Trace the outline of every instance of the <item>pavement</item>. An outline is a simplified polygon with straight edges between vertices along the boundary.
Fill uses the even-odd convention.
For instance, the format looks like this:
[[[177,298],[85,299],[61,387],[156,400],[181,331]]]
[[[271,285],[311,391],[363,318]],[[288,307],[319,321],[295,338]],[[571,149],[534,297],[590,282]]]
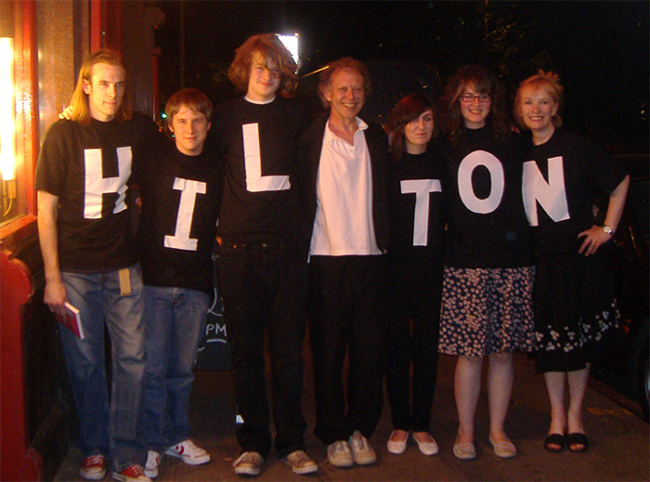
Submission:
[[[476,460],[467,462],[456,459],[452,452],[457,426],[457,414],[453,395],[454,357],[441,355],[431,431],[441,448],[439,455],[428,457],[421,454],[412,439],[404,455],[392,455],[384,447],[392,429],[386,402],[381,420],[370,441],[377,453],[378,461],[372,466],[338,469],[326,463],[326,448],[313,436],[314,410],[310,355],[306,349],[304,412],[308,425],[305,440],[308,452],[320,466],[316,475],[296,475],[272,453],[265,462],[260,475],[253,479],[261,482],[274,481],[531,481],[648,481],[650,466],[649,425],[628,408],[635,406],[633,402],[621,403],[620,397],[609,398],[597,383],[589,385],[585,401],[585,425],[590,444],[586,453],[576,454],[566,450],[558,455],[547,452],[542,445],[550,422],[549,410],[543,377],[535,372],[534,361],[525,354],[515,353],[515,377],[512,400],[506,425],[506,432],[518,449],[517,458],[507,460],[496,457],[488,441],[488,422],[485,383],[487,362],[484,367],[483,384],[476,415],[475,443],[478,455]],[[242,481],[242,477],[235,475],[231,466],[240,451],[235,438],[235,420],[236,406],[229,373],[220,371],[197,371],[191,405],[192,440],[212,454],[212,461],[202,466],[186,466],[181,460],[167,456],[163,458],[156,481]],[[81,481],[78,469],[82,457],[76,448],[72,448],[54,480],[59,481]],[[109,472],[104,480],[111,480]]]

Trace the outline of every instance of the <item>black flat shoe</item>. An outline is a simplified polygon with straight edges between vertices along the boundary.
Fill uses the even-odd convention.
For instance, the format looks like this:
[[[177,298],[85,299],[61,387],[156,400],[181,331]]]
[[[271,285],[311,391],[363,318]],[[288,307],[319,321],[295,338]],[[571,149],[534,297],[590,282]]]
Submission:
[[[565,440],[565,436],[561,434],[554,433],[547,436],[544,442],[544,446],[547,451],[554,453],[558,453],[563,451],[564,447]],[[554,447],[558,446],[559,448]]]
[[[584,433],[570,433],[567,437],[567,444],[570,451],[576,453],[581,453],[586,451],[588,447],[588,439]],[[571,445],[581,445],[584,447],[577,449],[573,449]]]

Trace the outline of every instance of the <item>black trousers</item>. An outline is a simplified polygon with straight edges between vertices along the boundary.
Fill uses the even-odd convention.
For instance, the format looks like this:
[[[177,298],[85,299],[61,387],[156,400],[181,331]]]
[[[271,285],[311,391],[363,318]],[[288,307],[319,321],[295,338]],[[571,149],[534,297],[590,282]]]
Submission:
[[[273,417],[276,433],[274,446],[281,458],[296,450],[304,450],[303,438],[306,425],[302,410],[303,372],[302,349],[306,326],[307,267],[305,250],[289,244],[232,245],[225,243],[220,250],[219,264],[227,335],[231,345],[231,370],[238,409],[243,421],[237,430],[237,439],[243,451],[255,451],[266,457],[271,450],[272,438],[269,426],[269,411],[265,379],[265,334],[268,334],[268,346],[271,362]]]
[[[395,286],[391,298],[390,316],[387,320],[386,355],[388,362],[386,366],[386,382],[388,397],[391,408],[391,415],[394,428],[406,431],[422,432],[429,431],[431,419],[431,411],[436,387],[438,360],[438,347],[442,283],[442,275],[439,282],[432,290],[416,292],[405,292],[399,286]],[[411,364],[413,371],[411,380]]]
[[[315,435],[325,444],[348,439],[356,429],[369,439],[381,417],[382,405],[384,305],[388,274],[386,256],[374,256],[312,256],[309,268],[310,292],[310,334],[313,358],[316,411]],[[347,392],[347,412],[343,376],[346,353],[348,357]]]

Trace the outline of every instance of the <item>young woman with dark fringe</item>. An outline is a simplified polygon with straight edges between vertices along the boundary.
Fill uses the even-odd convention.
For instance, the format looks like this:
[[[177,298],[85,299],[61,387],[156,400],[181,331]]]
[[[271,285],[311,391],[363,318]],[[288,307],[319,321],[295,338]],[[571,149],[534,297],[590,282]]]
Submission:
[[[391,238],[389,256],[391,263],[392,294],[391,313],[387,321],[387,363],[386,381],[394,429],[387,443],[388,452],[399,454],[405,452],[411,431],[421,453],[431,456],[439,452],[439,446],[430,434],[431,413],[437,376],[439,327],[444,243],[444,229],[442,187],[443,166],[439,151],[430,145],[438,132],[437,112],[431,100],[422,94],[411,94],[400,100],[393,109],[387,125],[391,153],[390,188]]]

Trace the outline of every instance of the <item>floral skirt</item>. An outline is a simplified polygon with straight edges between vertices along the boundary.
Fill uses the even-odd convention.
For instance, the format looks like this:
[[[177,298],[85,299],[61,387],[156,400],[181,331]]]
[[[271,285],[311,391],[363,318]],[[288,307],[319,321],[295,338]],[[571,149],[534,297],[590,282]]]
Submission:
[[[532,307],[532,296],[535,267],[507,268],[461,268],[445,267],[439,345],[439,352],[444,354],[486,357],[493,353],[508,353],[515,350],[532,351],[535,346],[535,332]]]
[[[575,253],[543,255],[539,257],[534,290],[534,297],[536,332],[538,352],[536,356],[538,372],[560,371],[565,372],[580,370],[586,367],[586,363],[596,361],[600,353],[608,344],[613,342],[620,320],[620,315],[614,295],[611,272],[608,268],[605,253],[600,252],[595,255],[587,257]]]

